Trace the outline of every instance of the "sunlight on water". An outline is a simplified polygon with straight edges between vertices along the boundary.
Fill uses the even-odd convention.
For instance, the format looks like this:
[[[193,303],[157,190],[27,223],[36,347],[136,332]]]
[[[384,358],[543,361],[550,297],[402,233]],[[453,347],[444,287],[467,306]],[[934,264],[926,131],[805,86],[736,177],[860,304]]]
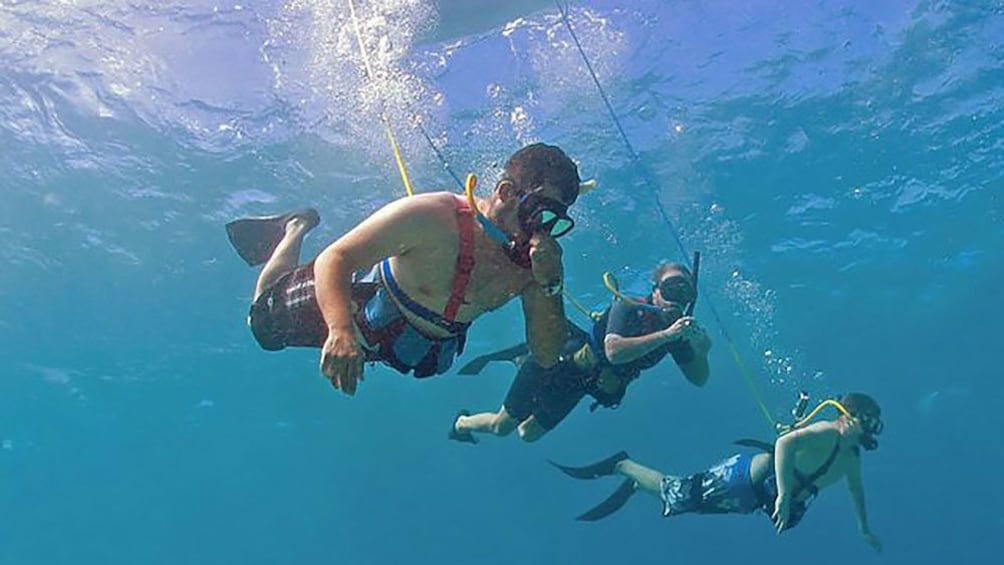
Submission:
[[[425,155],[427,151],[412,125],[426,114],[426,107],[437,100],[438,91],[428,80],[417,75],[411,68],[409,60],[416,38],[436,24],[434,7],[428,0],[398,0],[378,2],[354,2],[355,9],[366,57],[361,54],[357,30],[346,0],[296,1],[286,2],[277,17],[269,22],[269,39],[263,50],[274,73],[277,93],[301,111],[307,124],[315,124],[319,132],[342,143],[351,143],[368,154],[370,161],[388,163],[387,139],[380,123],[385,115],[397,132],[405,155]]]

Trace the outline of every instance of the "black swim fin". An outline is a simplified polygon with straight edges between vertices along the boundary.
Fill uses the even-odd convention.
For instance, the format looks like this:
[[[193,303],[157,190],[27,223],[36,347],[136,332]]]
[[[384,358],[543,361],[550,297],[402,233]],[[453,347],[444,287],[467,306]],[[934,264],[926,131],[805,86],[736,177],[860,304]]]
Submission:
[[[597,521],[608,516],[623,507],[637,489],[635,481],[631,479],[626,479],[610,496],[598,505],[577,517],[576,520],[581,521]]]
[[[305,208],[284,214],[262,217],[242,218],[226,224],[227,233],[231,243],[239,255],[251,266],[255,266],[265,263],[271,256],[285,234],[286,224],[291,220],[298,217],[304,219],[308,225],[308,230],[316,226],[321,221],[318,212],[312,208]]]
[[[735,445],[757,449],[765,453],[772,454],[774,453],[774,444],[765,441],[754,439],[742,439],[734,441]]]
[[[549,462],[567,475],[579,479],[593,479],[614,474],[617,463],[630,457],[625,451],[621,451],[601,461],[582,467],[577,467],[565,466],[549,460]]]
[[[458,374],[463,375],[475,375],[480,373],[489,362],[498,361],[509,361],[519,366],[529,353],[529,349],[526,343],[521,344],[487,354],[478,357],[469,362],[458,370]]]

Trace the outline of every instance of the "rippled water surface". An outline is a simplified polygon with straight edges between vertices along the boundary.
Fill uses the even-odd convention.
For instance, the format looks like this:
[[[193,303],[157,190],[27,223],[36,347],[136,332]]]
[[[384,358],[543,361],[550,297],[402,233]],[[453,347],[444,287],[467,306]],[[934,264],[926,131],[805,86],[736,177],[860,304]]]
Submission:
[[[627,151],[553,3],[544,2],[354,0],[371,69],[365,73],[347,0],[228,3],[0,1],[0,446],[0,563],[605,563],[723,563],[764,559],[908,563],[977,562],[1000,550],[1002,492],[995,473],[1002,460],[999,369],[1004,191],[1004,4],[998,1],[775,2],[587,1],[570,5],[570,21],[640,160]],[[243,324],[254,275],[230,250],[221,226],[231,218],[310,204],[320,209],[324,222],[306,244],[309,255],[403,191],[380,120],[385,116],[394,129],[418,190],[457,189],[421,132],[425,131],[456,172],[477,171],[488,190],[506,156],[522,144],[542,140],[562,145],[602,187],[575,204],[577,227],[564,241],[568,288],[590,307],[609,299],[599,275],[611,269],[631,291],[644,292],[648,271],[658,260],[680,258],[668,219],[688,249],[703,250],[701,317],[714,338],[711,383],[701,391],[688,386],[668,362],[635,384],[620,410],[591,412],[581,407],[553,434],[533,445],[487,440],[475,447],[447,442],[444,435],[457,408],[496,409],[511,379],[508,367],[492,367],[476,378],[451,375],[420,382],[374,367],[355,399],[338,395],[318,376],[316,351],[260,352]],[[860,389],[880,399],[887,425],[880,450],[863,458],[871,523],[887,547],[878,557],[860,540],[843,486],[824,492],[801,527],[778,539],[762,516],[661,519],[659,503],[641,496],[604,523],[583,525],[571,518],[607,495],[616,481],[570,482],[546,465],[547,458],[577,464],[626,448],[640,462],[682,475],[732,452],[733,438],[771,435],[726,344],[731,338],[774,417],[783,417],[799,388],[820,396]],[[520,340],[518,305],[478,322],[463,359]]]

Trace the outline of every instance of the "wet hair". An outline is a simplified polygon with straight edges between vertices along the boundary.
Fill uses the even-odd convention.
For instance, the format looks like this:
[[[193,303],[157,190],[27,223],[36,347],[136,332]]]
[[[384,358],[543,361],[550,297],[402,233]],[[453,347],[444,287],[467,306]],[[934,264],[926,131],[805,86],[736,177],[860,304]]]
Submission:
[[[881,417],[881,409],[877,402],[871,397],[863,393],[859,393],[855,392],[844,395],[840,402],[852,415],[856,416],[865,415],[876,418]]]
[[[678,262],[665,262],[658,265],[654,271],[652,277],[652,282],[654,286],[658,286],[660,282],[669,271],[680,271],[689,281],[693,287],[693,275],[687,266]]]
[[[515,152],[505,164],[503,180],[510,180],[521,193],[529,192],[545,184],[551,184],[560,190],[562,202],[568,205],[574,203],[578,196],[581,181],[576,164],[559,147],[536,142]]]

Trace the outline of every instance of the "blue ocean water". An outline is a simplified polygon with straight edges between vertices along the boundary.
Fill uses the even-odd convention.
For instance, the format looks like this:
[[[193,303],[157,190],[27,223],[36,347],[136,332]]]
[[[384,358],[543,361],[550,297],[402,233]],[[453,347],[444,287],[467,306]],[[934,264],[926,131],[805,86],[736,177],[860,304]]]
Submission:
[[[1004,273],[1001,192],[1004,173],[1004,3],[925,0],[813,3],[594,0],[571,5],[570,19],[642,163],[631,160],[554,6],[547,2],[485,3],[409,0],[357,3],[374,72],[364,75],[347,2],[0,2],[0,368],[0,564],[114,563],[605,563],[726,563],[777,558],[815,562],[973,563],[1001,551],[1001,386],[997,381]],[[324,219],[305,247],[308,256],[402,191],[380,121],[384,113],[394,125],[419,190],[456,189],[414,124],[422,123],[456,171],[477,171],[489,187],[503,159],[522,144],[542,140],[562,145],[602,187],[575,204],[578,227],[564,241],[568,288],[591,307],[609,299],[599,277],[607,269],[638,292],[654,263],[681,255],[654,202],[661,202],[687,248],[703,250],[701,318],[714,338],[711,381],[703,390],[688,386],[669,362],[643,375],[618,410],[576,410],[556,432],[535,444],[489,438],[476,447],[445,441],[457,408],[495,410],[513,373],[495,365],[476,378],[449,375],[420,382],[374,366],[354,399],[333,391],[317,372],[317,351],[261,352],[243,324],[255,275],[231,251],[221,226],[234,217],[311,204]],[[821,396],[860,389],[879,399],[887,422],[880,449],[863,457],[870,522],[886,546],[879,556],[861,541],[842,485],[824,492],[800,527],[778,538],[762,516],[661,517],[659,502],[641,495],[605,522],[583,525],[572,518],[613,491],[618,481],[572,482],[547,465],[548,458],[576,465],[625,449],[641,462],[674,474],[697,471],[733,451],[732,439],[770,434],[728,349],[722,327],[735,342],[775,418],[784,416],[799,388]],[[463,359],[520,341],[520,308],[515,303],[478,321]],[[660,181],[655,193],[642,180],[645,167]]]

